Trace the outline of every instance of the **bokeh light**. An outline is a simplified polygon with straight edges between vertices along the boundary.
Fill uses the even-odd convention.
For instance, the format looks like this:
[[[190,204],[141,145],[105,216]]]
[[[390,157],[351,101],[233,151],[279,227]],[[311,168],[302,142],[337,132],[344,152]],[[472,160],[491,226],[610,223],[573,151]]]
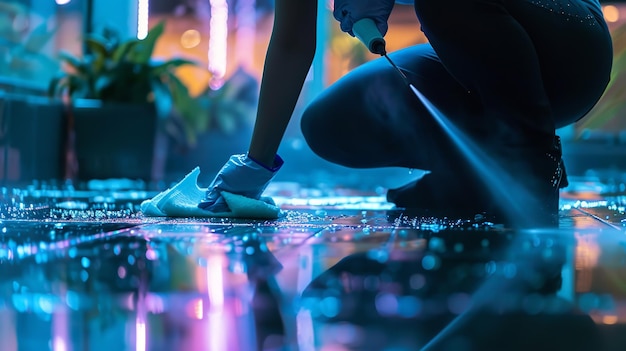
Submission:
[[[616,22],[619,20],[620,16],[619,10],[616,6],[612,5],[607,5],[603,7],[603,13],[606,21],[609,22]]]
[[[194,29],[189,29],[184,32],[181,36],[180,42],[182,47],[188,49],[190,49],[196,47],[200,44],[201,40],[201,35],[199,31]]]

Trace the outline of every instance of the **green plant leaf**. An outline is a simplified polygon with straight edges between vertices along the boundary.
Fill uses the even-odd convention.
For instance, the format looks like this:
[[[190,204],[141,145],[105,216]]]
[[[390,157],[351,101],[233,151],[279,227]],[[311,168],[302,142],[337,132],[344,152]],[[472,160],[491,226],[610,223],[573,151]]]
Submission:
[[[114,56],[118,47],[118,43],[117,39],[112,39],[104,35],[90,34],[85,39],[85,44],[93,59],[91,65],[92,74],[96,76],[103,74],[112,68],[111,66],[115,67],[115,63],[113,59]],[[93,81],[97,81],[97,77],[94,77]],[[98,90],[95,86],[94,90]]]
[[[94,91],[96,92],[96,96],[100,97],[103,95],[102,92],[107,90],[108,89],[115,83],[116,79],[116,78],[115,74],[103,74],[95,77],[96,78],[94,84]]]
[[[119,31],[118,31],[113,28],[109,26],[105,26],[102,30],[101,35],[104,39],[104,41],[114,46],[115,46],[119,45],[120,41],[120,36]]]
[[[166,78],[173,96],[174,106],[182,118],[193,133],[198,134],[207,130],[209,126],[210,117],[207,109],[202,106],[200,99],[192,97],[189,93],[188,89],[182,81],[172,72],[168,72]]]
[[[90,33],[85,35],[84,41],[87,47],[92,51],[101,52],[103,56],[107,56],[111,54],[114,46],[114,43],[103,35],[95,33]]]
[[[69,90],[69,92],[73,99],[88,98],[95,98],[92,92],[87,81],[77,76],[67,76],[67,87]]]
[[[118,63],[127,60],[129,55],[139,43],[139,41],[135,39],[130,40],[120,44],[115,48],[111,59],[113,63]]]
[[[47,94],[50,97],[55,97],[59,96],[63,88],[67,86],[67,76],[63,75],[59,75],[61,76],[56,76],[51,79],[48,85]]]
[[[90,35],[85,38],[85,44],[88,51],[92,54],[93,58],[92,66],[93,72],[99,72],[103,70],[105,66],[106,60],[110,58],[111,54],[107,44],[104,37],[94,35]]]
[[[200,66],[197,62],[190,60],[179,58],[175,58],[159,64],[155,65],[152,69],[154,75],[159,75],[163,74],[172,69],[187,65]]]
[[[79,74],[87,74],[86,67],[81,59],[70,53],[67,51],[63,50],[59,52],[59,59],[64,62],[70,66]]]
[[[171,113],[173,108],[174,102],[168,86],[163,82],[159,79],[152,79],[151,82],[152,91],[154,95],[154,102],[156,107],[157,113],[160,119],[166,119]]]
[[[163,20],[148,31],[147,36],[143,40],[139,40],[137,45],[134,46],[132,51],[129,52],[128,59],[135,63],[145,64],[149,62],[152,57],[155,45],[158,40],[164,32],[165,25],[165,21]]]

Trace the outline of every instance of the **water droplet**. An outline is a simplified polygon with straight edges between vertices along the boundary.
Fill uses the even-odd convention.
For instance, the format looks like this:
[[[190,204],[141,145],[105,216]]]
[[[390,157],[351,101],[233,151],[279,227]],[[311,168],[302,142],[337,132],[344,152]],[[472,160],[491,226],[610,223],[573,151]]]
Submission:
[[[432,255],[428,255],[424,256],[422,260],[422,265],[425,270],[434,270],[438,268],[439,266],[439,258],[436,256]]]
[[[464,247],[463,243],[456,243],[454,246],[454,250],[456,253],[460,253],[463,252],[464,248]]]
[[[497,265],[495,261],[490,261],[485,264],[485,270],[488,275],[490,275],[496,272],[497,266]]]

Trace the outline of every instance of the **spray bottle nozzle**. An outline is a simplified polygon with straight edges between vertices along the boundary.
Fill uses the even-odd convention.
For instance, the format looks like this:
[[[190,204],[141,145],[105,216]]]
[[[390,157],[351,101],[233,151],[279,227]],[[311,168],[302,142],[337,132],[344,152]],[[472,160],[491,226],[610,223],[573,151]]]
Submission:
[[[386,44],[385,40],[375,24],[375,22],[368,18],[364,18],[354,23],[353,28],[353,32],[358,39],[367,47],[370,52],[381,55],[381,56],[386,55]]]
[[[382,39],[375,39],[370,43],[370,47],[368,48],[372,53],[381,55],[382,56],[386,55],[386,44],[384,40]]]

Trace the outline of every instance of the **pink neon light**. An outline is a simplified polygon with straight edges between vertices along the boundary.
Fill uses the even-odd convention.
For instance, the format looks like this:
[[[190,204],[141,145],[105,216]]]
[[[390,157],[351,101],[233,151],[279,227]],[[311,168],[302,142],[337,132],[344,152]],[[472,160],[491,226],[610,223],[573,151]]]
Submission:
[[[214,89],[219,89],[223,84],[223,79],[226,73],[227,55],[227,49],[228,29],[227,25],[228,19],[228,5],[226,0],[210,0],[211,10],[209,47],[208,52],[208,70],[212,73],[211,86]]]

